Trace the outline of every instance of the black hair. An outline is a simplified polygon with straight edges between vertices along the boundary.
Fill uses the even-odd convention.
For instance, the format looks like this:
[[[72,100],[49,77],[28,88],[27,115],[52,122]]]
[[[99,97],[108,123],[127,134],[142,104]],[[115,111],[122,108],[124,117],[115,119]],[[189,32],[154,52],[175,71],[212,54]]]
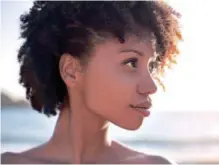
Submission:
[[[106,32],[117,38],[121,43],[125,42],[125,36],[136,24],[143,29],[149,29],[153,34],[156,40],[156,52],[158,55],[155,61],[150,67],[159,69],[161,73],[164,67],[174,61],[175,57],[179,52],[177,46],[178,41],[182,39],[179,23],[180,14],[163,1],[122,1],[118,2],[114,1],[56,1],[34,1],[32,6],[29,11],[20,16],[21,26],[21,37],[24,41],[19,50],[18,55],[18,60],[20,64],[20,78],[19,82],[26,88],[26,98],[29,99],[31,104],[34,109],[47,115],[55,115],[64,101],[67,91],[66,87],[59,73],[59,62],[60,58],[64,53],[68,53],[82,60],[85,58],[84,54],[88,54],[92,47],[91,39],[94,33]]]

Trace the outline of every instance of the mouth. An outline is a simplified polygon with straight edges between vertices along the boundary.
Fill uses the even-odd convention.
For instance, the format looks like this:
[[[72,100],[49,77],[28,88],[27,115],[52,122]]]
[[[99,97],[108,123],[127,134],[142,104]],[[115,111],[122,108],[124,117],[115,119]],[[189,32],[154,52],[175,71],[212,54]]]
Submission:
[[[149,107],[143,106],[138,106],[130,105],[131,108],[139,112],[145,117],[150,115],[150,110],[149,112],[150,105]]]

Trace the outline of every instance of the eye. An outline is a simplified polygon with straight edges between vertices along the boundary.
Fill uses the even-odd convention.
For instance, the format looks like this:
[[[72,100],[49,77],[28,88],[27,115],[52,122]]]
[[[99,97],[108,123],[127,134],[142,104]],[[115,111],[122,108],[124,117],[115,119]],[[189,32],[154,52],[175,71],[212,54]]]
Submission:
[[[125,65],[135,68],[137,68],[137,64],[138,60],[137,58],[133,58],[129,59],[122,63]]]

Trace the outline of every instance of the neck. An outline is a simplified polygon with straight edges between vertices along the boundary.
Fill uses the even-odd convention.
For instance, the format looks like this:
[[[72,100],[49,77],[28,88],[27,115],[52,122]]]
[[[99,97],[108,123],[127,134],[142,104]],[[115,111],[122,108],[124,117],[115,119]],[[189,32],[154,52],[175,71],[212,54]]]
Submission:
[[[65,106],[61,111],[60,115],[57,122],[53,136],[51,140],[56,145],[58,145],[59,150],[62,154],[67,156],[71,163],[89,163],[96,162],[98,158],[100,158],[103,153],[107,151],[111,145],[111,141],[108,137],[108,122],[104,120],[100,117],[87,110],[79,109],[77,107],[69,106]]]

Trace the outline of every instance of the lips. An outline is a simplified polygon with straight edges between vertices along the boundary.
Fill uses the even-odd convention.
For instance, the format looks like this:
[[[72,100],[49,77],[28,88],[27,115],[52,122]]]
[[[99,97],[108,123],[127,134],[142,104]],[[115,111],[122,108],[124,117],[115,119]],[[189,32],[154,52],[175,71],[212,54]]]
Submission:
[[[151,104],[147,103],[141,103],[143,104],[131,105],[130,106],[131,108],[135,110],[141,114],[145,117],[149,116],[150,115],[150,111],[148,110],[151,106]]]
[[[151,103],[149,102],[143,102],[135,105],[131,104],[130,106],[133,108],[147,109],[151,108]]]

